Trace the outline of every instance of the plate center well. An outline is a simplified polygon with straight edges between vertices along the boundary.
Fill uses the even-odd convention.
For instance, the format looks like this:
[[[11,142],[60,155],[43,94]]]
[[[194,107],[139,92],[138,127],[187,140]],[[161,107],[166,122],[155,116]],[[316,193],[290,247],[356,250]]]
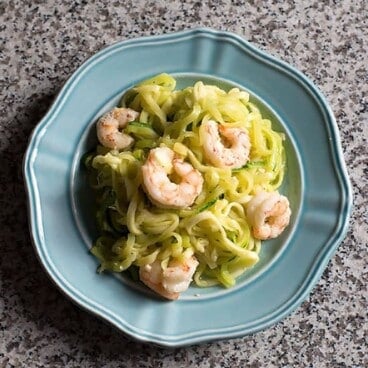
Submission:
[[[302,203],[303,185],[303,176],[300,159],[293,137],[282,119],[266,102],[245,87],[230,81],[202,74],[188,73],[173,74],[177,81],[177,89],[181,89],[192,85],[199,80],[206,84],[215,85],[227,91],[235,87],[249,92],[251,102],[255,103],[260,110],[263,118],[271,120],[273,129],[284,133],[286,138],[284,143],[287,160],[286,174],[280,191],[289,198],[292,211],[291,223],[279,238],[263,242],[259,262],[238,278],[236,286],[230,289],[219,287],[200,288],[192,285],[186,292],[181,295],[180,300],[196,299],[200,300],[211,297],[220,296],[238,289],[244,287],[269,269],[281,255],[291,241],[294,230],[297,224]],[[80,233],[86,246],[90,249],[94,240],[98,237],[94,216],[94,195],[88,184],[86,172],[81,163],[82,156],[93,149],[97,143],[95,124],[99,117],[104,113],[117,105],[125,91],[133,86],[123,87],[120,93],[107,99],[106,103],[102,104],[89,123],[74,154],[70,186],[72,207],[75,220]],[[134,282],[129,276],[123,274],[113,274],[125,284],[141,292],[153,295],[150,291],[139,282]],[[96,269],[99,264],[96,259]]]

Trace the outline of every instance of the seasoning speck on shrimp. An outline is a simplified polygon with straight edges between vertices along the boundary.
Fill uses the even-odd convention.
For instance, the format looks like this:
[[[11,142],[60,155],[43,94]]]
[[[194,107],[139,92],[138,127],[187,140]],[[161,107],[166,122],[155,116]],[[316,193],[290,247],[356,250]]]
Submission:
[[[183,260],[172,260],[169,264],[167,268],[163,269],[159,260],[157,260],[150,264],[140,267],[139,274],[140,279],[144,284],[157,293],[167,299],[174,300],[178,299],[180,293],[187,290],[192,280],[193,275],[199,263],[193,255]]]
[[[203,184],[203,178],[200,172],[194,168],[191,164],[183,161],[183,159],[176,157],[175,152],[167,147],[160,147],[151,150],[145,163],[142,167],[142,171],[144,188],[151,201],[160,208],[175,208],[177,209],[190,207],[202,190]],[[175,175],[179,182],[177,183],[170,180],[169,175]]]
[[[104,146],[111,149],[116,149],[118,150],[127,148],[135,141],[132,137],[126,134],[121,131],[128,123],[133,121],[139,117],[139,113],[129,108],[115,108],[102,116],[97,123],[97,136],[100,143]]]
[[[245,165],[249,159],[250,146],[250,142],[247,131],[245,129],[236,127],[230,127],[219,124],[212,120],[210,120],[201,125],[200,130],[200,134],[206,160],[214,166],[222,168],[233,168],[231,169],[239,168]]]
[[[265,240],[279,236],[288,224],[290,220],[291,212],[288,199],[285,196],[281,195],[277,192],[260,192],[253,197],[247,204],[247,216],[252,228],[254,237],[261,240]]]

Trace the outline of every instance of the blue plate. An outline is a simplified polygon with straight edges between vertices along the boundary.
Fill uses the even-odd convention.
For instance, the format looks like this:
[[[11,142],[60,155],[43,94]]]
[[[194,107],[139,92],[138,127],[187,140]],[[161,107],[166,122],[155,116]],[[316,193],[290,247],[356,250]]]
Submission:
[[[41,262],[49,276],[64,293],[80,306],[109,322],[133,338],[166,346],[178,346],[225,338],[239,337],[265,328],[284,318],[304,300],[321,275],[329,260],[346,233],[352,204],[351,190],[344,163],[336,123],[328,104],[316,87],[302,74],[290,66],[260,51],[234,34],[206,29],[196,29],[167,35],[136,39],[117,43],[101,51],[89,59],[72,75],[55,100],[49,111],[33,132],[24,160],[24,176],[28,194],[30,226],[35,248]],[[94,123],[101,114],[116,105],[123,92],[143,79],[164,72],[172,74],[177,78],[180,89],[199,80],[228,89],[236,85],[248,91],[265,116],[271,119],[276,130],[286,134],[287,174],[281,191],[289,197],[293,213],[292,222],[280,238],[263,243],[260,262],[239,278],[237,286],[231,289],[216,287],[205,289],[192,287],[176,302],[167,302],[157,298],[139,284],[111,274],[97,275],[97,260],[87,251],[96,235],[91,208],[93,197],[86,184],[85,172],[80,164],[81,155],[96,144]]]

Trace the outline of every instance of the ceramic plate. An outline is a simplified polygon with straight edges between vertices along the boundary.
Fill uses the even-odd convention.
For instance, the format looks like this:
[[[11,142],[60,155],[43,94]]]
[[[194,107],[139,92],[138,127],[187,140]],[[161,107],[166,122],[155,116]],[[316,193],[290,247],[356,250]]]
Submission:
[[[24,160],[24,176],[28,194],[30,226],[35,248],[45,270],[58,287],[78,305],[102,318],[133,338],[166,346],[180,346],[218,339],[238,337],[266,328],[285,317],[304,300],[321,275],[327,263],[346,233],[352,202],[351,191],[341,151],[337,127],[332,113],[326,101],[314,85],[302,74],[290,66],[256,49],[240,37],[230,33],[204,29],[197,29],[166,35],[129,40],[108,47],[87,60],[68,80],[44,118],[34,130]],[[98,117],[116,104],[125,90],[142,80],[162,72],[173,74],[177,79],[180,88],[200,80],[228,89],[237,86],[248,91],[253,101],[261,107],[263,115],[273,121],[273,128],[286,134],[287,174],[281,191],[289,197],[293,213],[291,224],[279,239],[264,242],[259,263],[239,278],[237,286],[231,289],[216,287],[205,289],[192,287],[176,302],[167,302],[155,297],[142,286],[126,279],[109,274],[100,275],[96,273],[97,261],[88,251],[96,234],[91,207],[93,198],[86,184],[85,172],[80,164],[81,155],[96,144],[94,124]]]

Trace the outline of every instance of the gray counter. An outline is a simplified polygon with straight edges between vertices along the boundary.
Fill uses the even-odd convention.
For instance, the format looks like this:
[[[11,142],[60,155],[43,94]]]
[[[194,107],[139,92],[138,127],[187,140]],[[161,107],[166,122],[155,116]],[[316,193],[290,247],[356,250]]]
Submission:
[[[0,91],[1,95],[0,134],[1,161],[0,166],[0,367],[298,367],[368,367],[367,329],[367,265],[368,221],[367,217],[368,179],[367,163],[368,157],[368,73],[367,68],[368,44],[367,2],[362,0],[326,1],[212,1],[208,2],[152,1],[64,1],[55,6],[53,1],[33,1],[9,0],[0,2]],[[106,45],[120,40],[190,28],[199,25],[235,32],[263,50],[297,67],[316,83],[328,100],[335,114],[341,135],[343,150],[354,191],[354,209],[348,234],[309,297],[293,314],[269,329],[243,338],[172,350],[168,350],[133,342],[92,316],[77,308],[56,289],[42,270],[33,250],[28,232],[26,202],[21,173],[21,163],[30,133],[50,105],[55,95],[72,72],[87,58]]]

